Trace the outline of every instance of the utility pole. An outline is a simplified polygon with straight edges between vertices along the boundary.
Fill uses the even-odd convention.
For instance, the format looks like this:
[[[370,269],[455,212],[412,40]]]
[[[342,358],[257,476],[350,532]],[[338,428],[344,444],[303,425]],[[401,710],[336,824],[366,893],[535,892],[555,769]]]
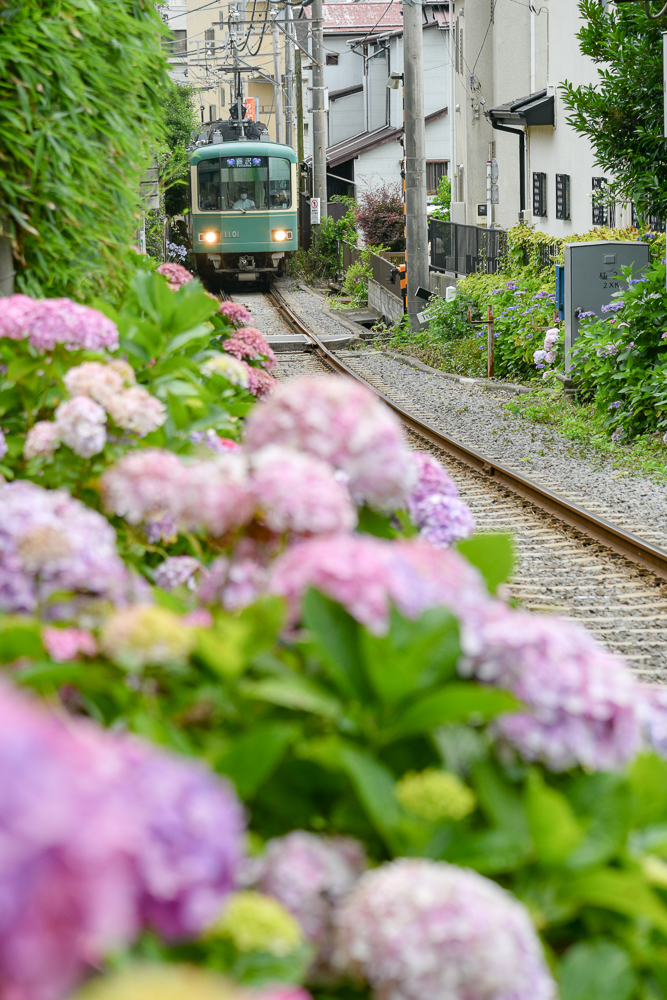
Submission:
[[[277,20],[278,11],[276,9],[272,14],[273,22],[272,28],[273,40],[274,80],[274,108],[276,119],[276,141],[281,144],[285,142],[284,129],[283,100],[282,81],[282,74],[279,31]]]
[[[429,288],[425,140],[423,73],[422,0],[403,0],[404,25],[403,29],[404,47],[405,127],[406,215],[406,250],[408,313],[412,327],[416,330],[420,324],[416,314],[421,311],[420,300],[415,297],[418,286]]]
[[[293,32],[293,23],[291,6],[288,2],[285,7],[285,71],[286,93],[286,144],[294,147],[294,143],[295,81],[295,48]]]
[[[297,45],[295,53],[295,79],[296,101],[296,149],[299,167],[304,158],[303,125],[304,120],[303,111],[302,61],[301,49]]]
[[[323,13],[323,0],[313,0],[312,9],[312,91],[313,125],[312,146],[313,168],[313,197],[320,199],[320,217],[323,222],[327,215],[326,141],[326,124],[324,74]]]

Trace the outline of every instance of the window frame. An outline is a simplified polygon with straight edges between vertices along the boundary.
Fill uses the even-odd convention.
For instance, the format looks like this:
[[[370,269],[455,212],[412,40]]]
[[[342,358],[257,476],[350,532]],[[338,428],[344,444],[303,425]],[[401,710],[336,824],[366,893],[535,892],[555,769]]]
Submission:
[[[556,219],[567,221],[571,220],[571,175],[556,173]]]
[[[533,187],[532,216],[538,218],[547,218],[547,174],[542,171],[533,171]]]
[[[266,161],[266,187],[265,192],[267,205],[245,210],[250,213],[268,211],[292,211],[296,194],[293,189],[292,162],[286,157],[263,153],[259,158]],[[212,164],[216,164],[219,180],[218,200],[222,203],[223,180],[223,170],[232,168],[224,162],[228,157],[223,156],[201,159],[197,165],[197,211],[203,213],[226,213],[235,211],[232,207],[208,208],[202,208],[202,168],[208,166],[210,172]],[[289,194],[288,204],[284,205],[271,205],[272,190],[271,185],[272,181],[287,181],[288,187],[282,190],[287,190]],[[287,166],[287,178],[272,178],[271,160],[282,160]],[[261,167],[261,163],[253,166]],[[241,184],[240,179],[236,184]],[[230,184],[229,179],[225,183]]]
[[[438,192],[440,178],[448,176],[448,169],[449,161],[446,159],[434,159],[426,161],[426,175],[427,195],[434,195]],[[433,190],[430,186],[431,175],[430,167],[437,167],[442,166],[443,170],[434,177],[437,182]]]

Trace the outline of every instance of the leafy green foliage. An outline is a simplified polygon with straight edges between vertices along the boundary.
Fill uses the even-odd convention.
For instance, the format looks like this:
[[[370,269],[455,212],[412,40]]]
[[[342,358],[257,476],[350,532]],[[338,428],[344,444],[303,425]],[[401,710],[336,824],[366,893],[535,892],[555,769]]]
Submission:
[[[165,88],[163,108],[166,135],[165,140],[169,153],[162,158],[161,168],[164,186],[165,213],[169,217],[184,214],[188,205],[188,180],[187,147],[193,133],[200,123],[194,104],[194,86],[190,84],[178,84],[170,81]]]
[[[561,87],[564,103],[572,111],[567,120],[575,130],[589,139],[598,163],[615,178],[613,189],[615,199],[623,201],[633,200],[640,218],[667,217],[667,140],[663,137],[662,21],[647,18],[642,4],[631,3],[610,7],[593,0],[581,0],[579,8],[585,23],[578,35],[581,51],[598,64],[598,83],[576,87],[568,81]]]
[[[91,0],[0,0],[0,195],[2,232],[10,237],[18,268],[18,288],[33,294],[68,295],[85,300],[104,289],[108,295],[118,297],[136,263],[130,246],[140,222],[139,183],[162,135],[160,102],[167,80],[165,59],[160,46],[162,24],[151,0],[108,0],[103,5]]]
[[[629,436],[667,430],[667,340],[663,337],[667,326],[667,294],[665,290],[665,264],[654,263],[639,280],[632,279],[629,268],[626,275],[629,287],[613,296],[612,308],[620,307],[618,311],[582,324],[580,336],[572,353],[573,367],[578,386],[595,393],[595,404],[608,430]]]
[[[438,189],[432,204],[436,206],[430,214],[430,218],[445,221],[450,221],[451,183],[451,178],[444,176],[440,178]]]

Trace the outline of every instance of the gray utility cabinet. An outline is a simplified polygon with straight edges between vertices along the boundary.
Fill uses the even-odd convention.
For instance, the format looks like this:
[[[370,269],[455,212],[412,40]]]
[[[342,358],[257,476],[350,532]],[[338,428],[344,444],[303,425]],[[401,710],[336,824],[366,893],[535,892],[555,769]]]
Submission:
[[[647,243],[628,241],[592,241],[576,243],[566,243],[564,247],[564,307],[566,360],[579,334],[579,313],[593,312],[602,317],[601,307],[612,302],[614,293],[624,290],[627,286],[621,268],[632,266],[635,276],[649,264],[649,248]]]

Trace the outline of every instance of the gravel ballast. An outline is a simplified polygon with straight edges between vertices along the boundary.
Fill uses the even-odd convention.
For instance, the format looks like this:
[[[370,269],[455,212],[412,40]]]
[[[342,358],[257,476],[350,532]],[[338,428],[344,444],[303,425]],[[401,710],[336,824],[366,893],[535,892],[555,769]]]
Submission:
[[[413,413],[433,426],[497,462],[510,466],[535,481],[582,503],[630,530],[651,529],[640,532],[656,544],[667,545],[664,528],[667,511],[667,493],[664,485],[639,476],[615,472],[610,458],[590,450],[582,452],[581,446],[559,434],[551,427],[533,423],[507,411],[504,405],[518,396],[505,391],[457,381],[410,367],[374,349],[354,351],[355,368],[384,383],[390,396],[393,386],[398,394],[414,399]],[[301,319],[317,333],[341,333],[341,326],[326,308],[322,297],[305,290],[292,281],[281,282],[281,293]]]

